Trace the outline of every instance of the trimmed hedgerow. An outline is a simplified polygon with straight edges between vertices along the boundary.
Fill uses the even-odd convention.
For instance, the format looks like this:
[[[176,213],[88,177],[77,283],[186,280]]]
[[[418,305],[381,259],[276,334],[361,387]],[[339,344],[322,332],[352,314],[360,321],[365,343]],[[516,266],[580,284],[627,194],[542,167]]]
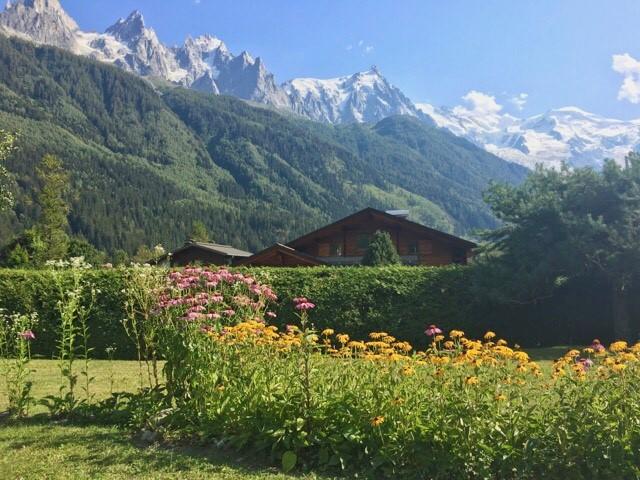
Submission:
[[[10,313],[37,313],[39,318],[36,331],[37,341],[32,344],[33,355],[51,358],[56,349],[57,333],[60,321],[56,306],[60,297],[58,289],[52,278],[52,272],[47,270],[13,270],[5,269],[0,271],[0,307]],[[106,357],[105,348],[116,345],[118,358],[134,358],[135,346],[127,337],[121,322],[125,316],[124,305],[125,271],[117,269],[111,270],[86,270],[83,275],[88,276],[98,292],[88,320],[90,332],[90,345],[96,358]],[[87,298],[83,300],[88,303],[91,299]]]
[[[474,328],[471,286],[471,278],[467,267],[458,266],[438,267],[421,267],[390,266],[345,268],[325,267],[303,268],[253,268],[249,270],[252,275],[271,286],[280,298],[275,309],[278,316],[272,323],[282,326],[295,322],[296,318],[291,308],[293,298],[302,295],[311,299],[318,306],[314,313],[313,322],[317,328],[337,328],[355,338],[365,338],[370,331],[387,330],[417,346],[424,346],[426,339],[424,334],[425,326],[431,323],[437,323],[445,328],[464,328],[471,332],[481,331],[483,327]]]
[[[281,326],[295,322],[290,306],[293,298],[300,295],[306,295],[318,304],[313,321],[319,329],[329,326],[340,329],[354,338],[365,337],[369,331],[387,329],[420,347],[425,341],[424,326],[435,322],[446,328],[465,328],[471,332],[482,331],[483,326],[474,327],[468,268],[456,266],[435,268],[394,266],[386,267],[253,268],[249,269],[253,275],[272,286],[279,298],[273,309],[278,315],[274,323]],[[48,270],[12,270],[0,270],[0,307],[11,313],[24,313],[37,312],[39,316],[38,341],[34,343],[34,354],[50,358],[55,350],[56,333],[59,321],[55,306],[60,296]],[[105,357],[105,348],[115,345],[117,358],[135,358],[135,348],[122,327],[126,282],[126,271],[122,269],[86,270],[99,292],[89,317],[90,343],[95,357]]]

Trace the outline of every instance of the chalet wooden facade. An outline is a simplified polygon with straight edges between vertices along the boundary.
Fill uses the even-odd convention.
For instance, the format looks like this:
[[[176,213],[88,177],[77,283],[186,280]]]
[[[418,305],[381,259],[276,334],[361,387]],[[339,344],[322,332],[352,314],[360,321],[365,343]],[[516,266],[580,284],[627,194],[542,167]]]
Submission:
[[[236,263],[240,265],[271,266],[353,265],[360,264],[372,236],[378,229],[389,233],[404,264],[411,265],[445,265],[454,263],[466,264],[476,244],[472,242],[425,226],[408,220],[404,211],[383,212],[370,207],[296,239],[285,245],[277,244],[249,257],[240,259]]]

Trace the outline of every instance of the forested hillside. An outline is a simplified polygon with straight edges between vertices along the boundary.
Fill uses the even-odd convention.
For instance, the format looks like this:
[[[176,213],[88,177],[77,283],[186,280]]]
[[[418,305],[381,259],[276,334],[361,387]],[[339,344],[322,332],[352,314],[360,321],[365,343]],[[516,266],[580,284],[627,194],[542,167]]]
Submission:
[[[0,245],[5,243],[37,218],[35,167],[45,152],[58,155],[72,175],[71,229],[102,249],[134,251],[141,243],[175,246],[183,241],[196,219],[204,222],[215,240],[255,250],[274,241],[284,241],[330,220],[367,206],[382,208],[410,208],[412,218],[440,229],[461,233],[495,225],[495,220],[481,200],[481,193],[491,179],[516,182],[524,178],[527,170],[503,161],[454,136],[403,117],[388,118],[375,125],[329,126],[309,122],[229,97],[215,96],[165,86],[159,87],[109,66],[50,47],[39,47],[17,40],[0,37],[0,128],[19,132],[18,150],[7,163],[17,179],[17,201],[15,212],[0,217]]]

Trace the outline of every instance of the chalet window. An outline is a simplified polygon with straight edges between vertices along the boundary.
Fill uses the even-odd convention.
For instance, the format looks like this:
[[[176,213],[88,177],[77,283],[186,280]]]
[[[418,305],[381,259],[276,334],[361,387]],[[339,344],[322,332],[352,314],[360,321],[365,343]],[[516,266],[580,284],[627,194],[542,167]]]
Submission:
[[[330,246],[330,256],[342,256],[342,245],[339,243],[332,243]]]
[[[366,233],[362,234],[357,235],[357,248],[360,250],[367,250],[368,247],[370,242],[370,235]]]
[[[415,242],[410,242],[407,247],[407,251],[409,255],[414,255],[418,254],[418,245],[417,241],[413,241]]]

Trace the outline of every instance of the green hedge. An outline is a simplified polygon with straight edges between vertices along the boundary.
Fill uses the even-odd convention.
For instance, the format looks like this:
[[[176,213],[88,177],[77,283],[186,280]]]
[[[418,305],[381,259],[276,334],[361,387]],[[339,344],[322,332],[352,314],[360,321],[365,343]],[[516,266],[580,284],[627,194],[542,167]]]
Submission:
[[[332,327],[337,331],[348,333],[354,338],[364,338],[370,331],[385,330],[420,347],[425,345],[424,329],[427,324],[436,323],[446,328],[461,328],[481,332],[479,326],[473,328],[469,271],[464,267],[425,268],[419,267],[360,267],[348,268],[321,267],[317,268],[254,268],[245,270],[273,287],[280,299],[273,309],[278,315],[276,323],[281,326],[297,322],[291,299],[301,295],[307,296],[318,305],[311,315],[312,320],[318,328]],[[0,307],[10,312],[38,312],[40,321],[36,331],[38,338],[33,345],[33,353],[50,358],[55,350],[56,333],[59,320],[55,306],[59,296],[48,271],[0,270]],[[96,358],[105,357],[105,348],[115,344],[118,358],[133,358],[135,354],[134,346],[125,334],[121,322],[125,316],[122,291],[125,287],[125,270],[89,270],[85,273],[100,291],[89,319],[92,346]]]
[[[0,307],[10,313],[21,313],[38,312],[39,321],[35,331],[37,338],[32,345],[32,351],[36,356],[53,357],[59,321],[56,304],[59,299],[58,291],[53,281],[51,272],[44,270],[18,270],[0,269]],[[122,291],[125,287],[124,270],[112,269],[114,270],[88,270],[84,273],[99,291],[91,314],[88,321],[90,328],[90,342],[96,358],[106,357],[105,347],[116,346],[118,358],[133,358],[135,354],[135,347],[125,334],[121,321],[125,316]]]
[[[474,331],[471,291],[470,285],[471,277],[467,268],[458,266],[444,267],[395,267],[361,267],[345,268],[325,267],[303,268],[253,268],[248,271],[265,283],[270,284],[279,296],[276,324],[282,325],[297,322],[291,300],[296,296],[305,295],[317,305],[310,315],[311,320],[318,329],[330,327],[338,331],[349,333],[353,338],[365,338],[372,331],[386,331],[421,348],[426,345],[425,329],[428,324],[435,323],[446,329],[459,328]]]
[[[393,267],[248,268],[242,270],[271,285],[280,298],[273,309],[279,315],[274,322],[280,327],[297,322],[291,299],[301,295],[308,296],[317,306],[310,316],[317,329],[329,327],[357,338],[364,338],[369,332],[384,330],[421,348],[427,344],[423,329],[430,323],[438,324],[443,330],[462,329],[470,336],[478,336],[490,329],[507,339],[525,346],[567,345],[588,344],[594,337],[611,342],[611,308],[607,292],[597,285],[577,285],[535,305],[496,305],[477,297],[472,285],[472,267],[455,266],[443,267]],[[54,353],[58,318],[55,307],[58,296],[49,271],[0,270],[0,307],[12,312],[38,312],[41,321],[36,330],[38,341],[33,344],[35,354],[51,357]],[[116,345],[118,358],[134,358],[136,349],[124,332],[121,321],[125,317],[123,295],[126,271],[119,269],[107,270],[87,270],[86,274],[100,291],[89,321],[94,357],[105,357],[105,347]],[[640,319],[640,302],[633,315]]]

